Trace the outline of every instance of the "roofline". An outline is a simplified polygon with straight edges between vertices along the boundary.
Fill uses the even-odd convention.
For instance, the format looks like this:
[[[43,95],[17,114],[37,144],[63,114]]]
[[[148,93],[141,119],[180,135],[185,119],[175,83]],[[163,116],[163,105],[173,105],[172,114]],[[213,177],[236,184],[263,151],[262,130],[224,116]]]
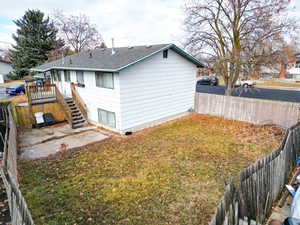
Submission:
[[[2,59],[0,59],[0,62],[7,63],[5,64],[10,64],[11,66],[12,63]]]
[[[118,70],[106,69],[89,68],[75,67],[50,67],[44,70],[38,69],[33,69],[35,68],[30,69],[31,71],[40,72],[45,72],[49,71],[53,69],[59,69],[63,70],[78,71],[82,70],[84,71],[99,72],[97,71],[102,72],[118,72]]]
[[[94,71],[104,72],[118,72],[147,59],[152,56],[157,54],[162,51],[169,49],[172,49],[177,53],[183,57],[190,61],[196,65],[200,67],[205,67],[204,63],[203,63],[181,49],[174,44],[170,44],[144,57],[133,62],[123,66],[117,69],[101,69],[93,68],[65,67],[49,67],[48,69],[42,70],[32,68],[31,71],[41,72],[45,72],[53,69],[74,70]]]

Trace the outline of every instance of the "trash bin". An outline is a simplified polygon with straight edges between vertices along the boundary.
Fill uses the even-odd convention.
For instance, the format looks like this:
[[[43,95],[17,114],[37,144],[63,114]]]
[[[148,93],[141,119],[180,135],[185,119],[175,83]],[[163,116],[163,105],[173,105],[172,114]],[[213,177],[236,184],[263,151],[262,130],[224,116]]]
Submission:
[[[36,122],[38,126],[40,126],[44,124],[43,113],[44,112],[36,112],[35,115]]]

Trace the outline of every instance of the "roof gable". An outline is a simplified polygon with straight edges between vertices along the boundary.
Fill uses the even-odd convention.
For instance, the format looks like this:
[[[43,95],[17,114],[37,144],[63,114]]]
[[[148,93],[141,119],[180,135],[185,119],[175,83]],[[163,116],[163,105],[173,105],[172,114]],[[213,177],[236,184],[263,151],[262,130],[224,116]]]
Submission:
[[[53,69],[78,70],[93,71],[97,71],[118,72],[126,68],[142,61],[154,55],[167,49],[171,49],[196,65],[200,67],[204,67],[203,63],[191,56],[187,53],[173,44],[160,44],[162,45],[144,46],[126,47],[118,48],[114,48],[115,52],[116,53],[112,54],[112,48],[101,49],[97,49],[90,51],[81,52],[77,54],[65,57],[62,59],[43,64],[32,69],[33,71],[44,72]]]

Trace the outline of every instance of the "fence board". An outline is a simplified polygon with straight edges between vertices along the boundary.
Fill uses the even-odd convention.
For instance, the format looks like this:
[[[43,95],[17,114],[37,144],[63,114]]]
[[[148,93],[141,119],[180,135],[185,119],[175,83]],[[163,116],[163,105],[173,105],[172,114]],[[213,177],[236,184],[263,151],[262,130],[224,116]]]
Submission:
[[[17,175],[18,177],[17,168],[17,127],[12,115],[10,105],[0,104],[0,108],[5,112],[5,123],[7,128],[5,137],[4,142],[3,166],[0,169],[0,173],[7,193],[12,225],[34,225],[33,219],[32,219],[30,211],[29,211],[25,200],[21,192],[18,187],[18,182]]]
[[[219,95],[202,93],[195,93],[195,110],[197,113],[214,115],[236,120],[245,121],[257,124],[275,124],[287,128],[297,123],[298,119],[300,118],[300,114],[299,109],[300,105],[299,103],[295,103],[276,101],[257,99],[237,97]]]
[[[211,225],[239,225],[246,224],[245,220],[251,221],[250,224],[262,224],[268,214],[272,208],[273,203],[277,200],[284,185],[287,181],[296,163],[296,159],[300,154],[300,122],[288,129],[280,147],[268,155],[254,163],[244,170],[240,172],[239,179],[239,183],[237,188],[235,188],[232,180],[228,186],[212,220]],[[233,208],[237,208],[238,213],[232,211]],[[224,197],[226,200],[226,204],[224,204]]]

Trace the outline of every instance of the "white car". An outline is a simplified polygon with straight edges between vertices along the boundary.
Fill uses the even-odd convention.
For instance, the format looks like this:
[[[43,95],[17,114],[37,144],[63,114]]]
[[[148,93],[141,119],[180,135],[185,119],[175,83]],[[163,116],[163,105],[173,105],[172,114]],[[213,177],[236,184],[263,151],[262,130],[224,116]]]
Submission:
[[[235,84],[235,86],[242,87],[253,87],[256,83],[254,81],[246,79],[238,79]]]

